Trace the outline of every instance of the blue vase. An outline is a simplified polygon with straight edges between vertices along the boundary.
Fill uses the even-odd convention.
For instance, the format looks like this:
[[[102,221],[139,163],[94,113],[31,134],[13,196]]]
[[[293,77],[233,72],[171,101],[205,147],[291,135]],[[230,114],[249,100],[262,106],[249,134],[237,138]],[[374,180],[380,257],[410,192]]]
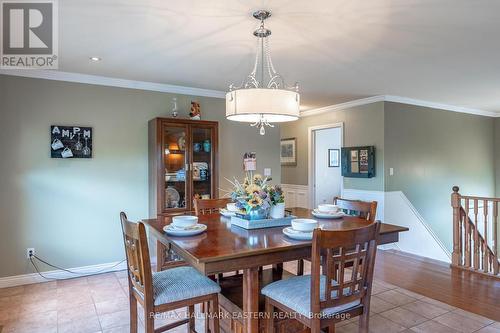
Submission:
[[[194,152],[199,152],[201,151],[201,147],[202,147],[200,143],[194,143],[194,147],[193,148]]]
[[[209,140],[205,140],[203,143],[203,147],[204,151],[208,153],[209,151],[210,153],[211,148],[211,144]]]
[[[257,220],[266,219],[268,216],[268,210],[267,210],[260,208],[253,208],[255,209],[251,209],[247,215],[248,219],[251,220]]]

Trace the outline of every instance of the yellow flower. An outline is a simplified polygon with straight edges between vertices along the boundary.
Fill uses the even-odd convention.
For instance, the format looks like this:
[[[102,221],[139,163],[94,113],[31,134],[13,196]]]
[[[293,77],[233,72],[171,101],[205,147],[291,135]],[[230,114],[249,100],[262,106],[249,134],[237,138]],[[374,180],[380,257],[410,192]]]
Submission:
[[[263,179],[262,175],[258,174],[255,174],[253,178],[254,182],[263,180]]]
[[[261,191],[261,187],[255,184],[251,184],[246,187],[246,192],[249,194],[256,193],[254,192],[259,192]]]
[[[263,201],[258,195],[253,195],[251,199],[246,202],[253,208],[254,208],[258,207],[262,205]]]

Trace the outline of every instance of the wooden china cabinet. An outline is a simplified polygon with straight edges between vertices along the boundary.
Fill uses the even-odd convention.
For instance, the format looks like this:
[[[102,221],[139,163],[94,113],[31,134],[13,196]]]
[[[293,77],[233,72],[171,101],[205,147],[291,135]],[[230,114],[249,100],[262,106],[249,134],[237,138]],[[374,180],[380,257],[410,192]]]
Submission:
[[[190,213],[194,210],[193,199],[196,195],[202,198],[218,198],[218,122],[212,121],[191,120],[172,118],[155,118],[149,122],[149,209],[151,217],[179,215]]]

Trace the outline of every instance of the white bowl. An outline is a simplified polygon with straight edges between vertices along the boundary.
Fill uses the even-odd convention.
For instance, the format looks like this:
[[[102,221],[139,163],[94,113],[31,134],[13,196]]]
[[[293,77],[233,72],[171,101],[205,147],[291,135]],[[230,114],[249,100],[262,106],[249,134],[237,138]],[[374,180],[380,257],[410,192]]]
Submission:
[[[339,207],[337,205],[329,204],[321,204],[319,205],[318,206],[318,211],[325,213],[335,213],[339,211]]]
[[[292,227],[293,229],[298,231],[307,232],[311,232],[316,228],[318,227],[318,222],[312,219],[294,219],[291,221]]]
[[[236,212],[239,211],[239,210],[236,205],[236,203],[228,203],[226,206],[227,210],[232,212]]]
[[[176,216],[172,218],[172,224],[179,227],[183,227],[184,228],[193,226],[197,224],[198,222],[198,217],[196,216]]]

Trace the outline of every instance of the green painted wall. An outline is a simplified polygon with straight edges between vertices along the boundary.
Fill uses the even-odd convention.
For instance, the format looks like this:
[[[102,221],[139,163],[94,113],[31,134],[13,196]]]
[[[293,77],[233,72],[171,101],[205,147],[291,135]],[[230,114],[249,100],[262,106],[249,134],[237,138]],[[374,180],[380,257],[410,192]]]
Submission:
[[[350,146],[373,145],[376,147],[376,177],[369,179],[344,178],[344,188],[367,190],[377,190],[382,191],[384,188],[384,102],[380,102],[333,112],[329,112],[313,116],[304,117],[297,121],[281,124],[281,138],[286,138],[297,137],[297,166],[283,166],[281,170],[282,178],[282,183],[291,184],[308,185],[308,128],[314,126],[342,122],[344,123],[344,146]]]
[[[24,78],[0,75],[0,150],[1,154],[0,171],[0,277],[32,272],[24,254],[27,247],[35,247],[39,255],[62,267],[76,267],[120,260],[124,257],[118,215],[124,209],[132,220],[144,218],[148,216],[148,176],[147,121],[158,116],[169,116],[172,94]],[[226,121],[224,100],[179,95],[178,99],[181,107],[186,111],[192,98],[201,102],[203,119],[220,121],[220,160],[221,188],[229,188],[223,177],[242,177],[241,160],[243,151],[257,151],[258,168],[272,167],[274,179],[280,180],[279,145],[279,128],[269,129],[265,137],[261,137],[255,129],[243,124]],[[88,160],[78,159],[72,160],[50,159],[50,129],[51,124],[85,125],[94,127],[94,158]]]
[[[495,134],[494,142],[495,152],[494,154],[495,158],[495,195],[496,197],[500,197],[500,118],[494,118]],[[499,229],[499,234],[500,232],[500,227]],[[499,243],[499,247],[500,249],[500,245]]]
[[[494,126],[495,121],[489,117],[458,113],[388,102],[385,105],[385,191],[402,191],[448,248],[452,249],[452,213],[450,203],[451,188],[455,185],[460,186],[460,193],[481,196],[495,196]],[[390,167],[394,168],[394,175],[390,177],[389,172]]]

